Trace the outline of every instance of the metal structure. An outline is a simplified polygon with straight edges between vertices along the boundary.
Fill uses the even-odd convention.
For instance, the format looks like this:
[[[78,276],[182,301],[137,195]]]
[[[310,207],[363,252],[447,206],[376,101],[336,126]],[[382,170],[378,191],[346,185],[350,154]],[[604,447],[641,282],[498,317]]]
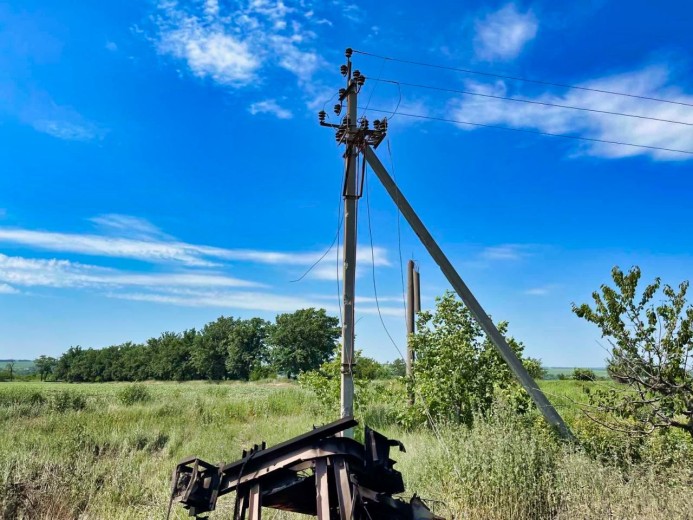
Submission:
[[[395,183],[373,150],[383,141],[387,128],[387,120],[374,120],[372,130],[365,116],[354,122],[356,99],[359,89],[365,82],[365,77],[358,71],[352,71],[351,49],[346,49],[347,64],[341,67],[342,74],[346,76],[348,89],[340,91],[340,104],[335,106],[335,113],[339,115],[344,97],[349,97],[349,115],[338,125],[325,122],[326,115],[324,111],[319,112],[320,125],[335,128],[337,141],[346,144],[347,182],[349,182],[349,167],[353,166],[359,154],[363,154],[365,160],[371,167],[402,214],[461,299],[509,367],[518,381],[528,393],[549,424],[556,428],[563,437],[570,440],[575,439],[568,427],[528,373],[519,359],[453,266]],[[353,326],[349,329],[351,346],[353,346]],[[353,315],[353,298],[348,311]],[[355,183],[356,175],[351,175],[351,181]],[[343,393],[354,390],[350,389],[343,389]],[[344,345],[346,350],[347,340],[345,335]],[[345,312],[346,308],[346,287],[345,289]],[[353,287],[349,294],[353,296]]]
[[[344,418],[269,448],[263,444],[243,453],[242,458],[234,463],[213,465],[197,458],[190,458],[179,463],[173,474],[171,500],[179,500],[192,517],[214,510],[219,497],[235,491],[234,520],[261,520],[263,507],[317,516],[318,520],[444,520],[431,512],[423,501],[415,496],[407,501],[392,496],[405,490],[401,473],[393,468],[395,462],[389,456],[390,447],[396,446],[405,451],[401,441],[392,440],[369,428],[365,427],[365,445],[340,434],[358,424],[353,418]]]

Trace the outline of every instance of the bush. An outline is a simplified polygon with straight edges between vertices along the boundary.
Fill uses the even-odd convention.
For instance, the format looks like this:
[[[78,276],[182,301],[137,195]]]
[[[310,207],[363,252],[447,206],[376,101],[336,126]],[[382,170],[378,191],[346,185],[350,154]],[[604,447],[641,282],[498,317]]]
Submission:
[[[597,379],[595,374],[593,370],[585,368],[575,368],[573,372],[572,379],[580,381],[594,381]]]
[[[126,406],[130,406],[139,403],[143,403],[151,400],[152,398],[150,391],[145,385],[136,382],[135,384],[129,385],[120,390],[117,395],[119,401]]]
[[[85,409],[87,405],[87,401],[85,397],[77,392],[67,391],[60,391],[52,397],[50,405],[53,410],[61,413],[69,411],[79,411]]]

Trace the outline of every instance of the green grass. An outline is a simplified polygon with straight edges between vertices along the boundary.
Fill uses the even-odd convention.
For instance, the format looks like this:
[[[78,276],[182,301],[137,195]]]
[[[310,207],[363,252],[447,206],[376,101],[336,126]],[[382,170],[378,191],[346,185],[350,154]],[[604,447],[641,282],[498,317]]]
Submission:
[[[609,378],[606,368],[576,367],[546,367],[546,373],[547,377],[552,378],[559,378],[557,377],[562,374],[569,379],[572,375],[575,368],[588,368],[593,371],[598,378]]]
[[[146,383],[145,400],[122,398],[128,395],[142,395],[125,383],[86,384],[34,383],[0,383],[0,518],[63,519],[139,519],[162,518],[167,507],[171,470],[185,456],[195,455],[212,462],[236,460],[242,449],[265,439],[270,445],[302,433],[325,420],[308,390],[286,382],[248,383]],[[499,407],[492,417],[477,420],[473,429],[440,426],[435,435],[432,431],[403,432],[383,418],[377,426],[387,435],[404,441],[407,453],[394,453],[407,484],[407,492],[446,502],[437,508],[446,518],[483,519],[521,519],[684,518],[693,508],[689,465],[684,474],[663,472],[646,465],[625,470],[561,445],[546,429],[536,413],[521,417]],[[584,401],[583,383],[568,381],[547,381],[540,384],[552,400],[568,411],[573,402]],[[230,518],[233,507],[233,498],[223,496],[211,518]],[[268,510],[263,517],[273,519],[296,518],[288,514]],[[368,412],[371,417],[392,417],[382,412],[387,403],[379,403],[379,410]],[[174,508],[173,518],[187,518],[180,506]],[[570,404],[559,404],[561,398]]]

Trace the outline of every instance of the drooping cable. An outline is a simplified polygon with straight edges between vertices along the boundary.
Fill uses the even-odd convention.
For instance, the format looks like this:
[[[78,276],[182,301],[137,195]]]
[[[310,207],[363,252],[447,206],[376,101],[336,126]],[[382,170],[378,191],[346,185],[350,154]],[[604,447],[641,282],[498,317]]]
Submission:
[[[593,142],[653,150],[693,155],[693,150],[684,150],[648,145],[638,144],[619,141],[585,137],[566,134],[560,134],[520,128],[495,125],[455,119],[417,114],[398,112],[400,116],[435,121],[466,125],[487,128],[510,131],[526,133],[530,134]],[[369,111],[380,113],[391,114],[392,110],[386,110],[375,108],[370,108]]]
[[[353,52],[364,55],[401,63],[450,71],[517,81],[578,90],[595,92],[599,93],[626,97],[664,103],[693,107],[693,103],[689,103],[680,101],[615,91],[569,84],[539,80],[470,69],[428,63],[391,57],[354,49]]]
[[[405,86],[438,91],[442,92],[453,93],[500,100],[516,102],[558,108],[589,112],[601,114],[640,119],[689,126],[693,126],[693,122],[688,122],[621,112],[589,108],[570,105],[505,96],[461,89],[458,89],[413,83],[389,79],[373,79],[373,81],[392,84],[399,86]]]

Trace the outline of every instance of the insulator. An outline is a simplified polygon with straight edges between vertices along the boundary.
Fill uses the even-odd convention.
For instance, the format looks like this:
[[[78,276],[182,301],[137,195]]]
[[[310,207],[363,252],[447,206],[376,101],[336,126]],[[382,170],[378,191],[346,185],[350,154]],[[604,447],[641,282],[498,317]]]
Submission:
[[[318,115],[319,116],[319,120],[320,122],[324,122],[326,117],[326,112],[323,110],[321,110]]]
[[[359,70],[355,70],[354,72],[353,70],[353,77],[356,78],[357,78],[362,75],[361,74]]]
[[[345,55],[348,59],[349,58],[352,56],[353,50],[351,48],[347,48],[345,51]]]
[[[379,129],[381,123],[380,120],[377,119],[373,121],[374,128],[377,129],[375,130]]]
[[[340,98],[344,98],[346,95],[346,89],[344,88],[340,88],[339,90],[339,94]]]
[[[361,86],[364,84],[366,79],[365,76],[361,75],[356,78],[357,82],[358,85]]]
[[[340,72],[342,76],[346,76],[348,72],[348,68],[346,64],[345,66],[344,64],[340,66]]]
[[[334,112],[337,116],[338,115],[340,114],[342,109],[342,105],[340,104],[335,104],[334,107]]]
[[[368,126],[369,122],[366,117],[362,117],[360,121],[360,125],[362,129],[368,129]]]

